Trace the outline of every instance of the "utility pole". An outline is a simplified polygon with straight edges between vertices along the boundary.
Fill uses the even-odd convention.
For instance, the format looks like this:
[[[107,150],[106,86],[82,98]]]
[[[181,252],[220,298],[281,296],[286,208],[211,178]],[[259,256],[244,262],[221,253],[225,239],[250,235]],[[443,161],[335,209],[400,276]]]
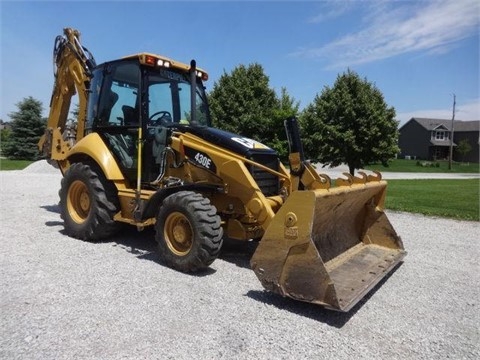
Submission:
[[[452,170],[452,166],[453,148],[453,144],[454,126],[455,110],[456,100],[456,96],[457,95],[453,94],[453,108],[451,124],[450,139],[449,164],[448,169],[451,170]]]

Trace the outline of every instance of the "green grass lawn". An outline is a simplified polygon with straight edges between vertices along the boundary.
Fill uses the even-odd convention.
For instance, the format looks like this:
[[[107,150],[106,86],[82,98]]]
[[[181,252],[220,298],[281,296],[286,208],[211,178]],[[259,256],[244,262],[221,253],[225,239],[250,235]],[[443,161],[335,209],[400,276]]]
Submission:
[[[382,172],[417,172],[440,173],[480,173],[480,166],[476,163],[465,163],[465,164],[454,162],[452,165],[452,170],[448,170],[448,161],[429,162],[420,160],[414,160],[396,159],[388,163],[388,167],[378,164],[367,166],[366,169],[371,170],[376,170]],[[417,163],[425,165],[426,166],[417,165]]]
[[[444,180],[438,180],[388,180],[386,204],[386,209],[416,213],[427,215],[466,220],[480,221],[479,209],[480,205],[479,195],[480,183],[480,179]]]
[[[33,163],[33,161],[25,160],[15,160],[3,159],[4,158],[0,159],[0,170],[21,170],[23,169],[32,163]]]

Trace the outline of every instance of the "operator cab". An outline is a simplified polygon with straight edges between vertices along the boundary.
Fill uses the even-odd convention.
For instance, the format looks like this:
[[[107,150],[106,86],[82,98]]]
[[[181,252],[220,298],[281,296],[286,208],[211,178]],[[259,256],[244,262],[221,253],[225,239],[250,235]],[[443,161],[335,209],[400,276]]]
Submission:
[[[141,130],[141,140],[144,144],[142,158],[142,178],[146,181],[152,181],[157,177],[164,149],[167,145],[172,128],[181,127],[201,127],[210,126],[211,121],[202,80],[208,79],[208,75],[203,70],[195,69],[196,87],[193,92],[191,86],[192,80],[189,66],[156,55],[146,54],[139,54],[115,61],[102,64],[95,68],[91,82],[87,115],[86,133],[97,132],[108,145],[127,179],[135,183],[137,175],[139,130]],[[193,119],[191,112],[192,107],[196,110]],[[192,105],[192,94],[196,95]]]

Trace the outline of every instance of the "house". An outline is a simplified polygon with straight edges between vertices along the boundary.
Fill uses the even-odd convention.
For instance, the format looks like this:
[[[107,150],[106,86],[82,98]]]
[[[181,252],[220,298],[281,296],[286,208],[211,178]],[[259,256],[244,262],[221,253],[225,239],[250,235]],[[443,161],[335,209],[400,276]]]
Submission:
[[[412,118],[406,123],[399,128],[399,136],[400,158],[408,158],[434,161],[436,160],[449,159],[452,120],[448,120],[424,118]],[[465,121],[455,120],[453,124],[453,160],[458,162],[462,161],[480,163],[480,120],[470,121]],[[464,155],[457,151],[458,144],[464,139],[467,140],[471,147],[471,151]]]

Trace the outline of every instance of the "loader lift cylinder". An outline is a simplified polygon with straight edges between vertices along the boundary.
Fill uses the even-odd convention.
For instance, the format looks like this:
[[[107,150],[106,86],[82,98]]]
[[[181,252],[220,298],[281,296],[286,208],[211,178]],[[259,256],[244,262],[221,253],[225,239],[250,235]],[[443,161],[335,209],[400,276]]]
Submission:
[[[294,117],[289,117],[285,122],[285,127],[289,145],[290,153],[299,153],[299,155],[301,162],[304,162],[305,160],[302,142],[301,141],[298,123],[297,119]]]
[[[305,159],[302,142],[301,141],[298,123],[297,119],[295,117],[291,117],[285,120],[284,124],[289,145],[289,163],[292,175],[295,176],[300,177],[303,173],[305,169]]]
[[[190,88],[191,92],[191,121],[190,121],[193,126],[197,126],[196,111],[196,75],[196,62],[193,58],[190,63],[190,80],[191,84]]]

